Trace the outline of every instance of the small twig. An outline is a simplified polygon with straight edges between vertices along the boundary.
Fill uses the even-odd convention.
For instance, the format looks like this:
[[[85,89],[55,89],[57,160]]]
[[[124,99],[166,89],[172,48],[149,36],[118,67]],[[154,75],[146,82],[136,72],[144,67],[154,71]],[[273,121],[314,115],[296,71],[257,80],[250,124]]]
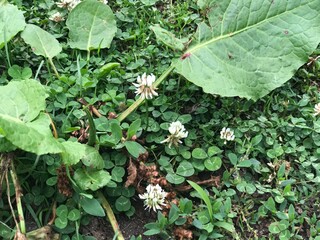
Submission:
[[[15,216],[15,213],[11,203],[10,194],[10,186],[8,178],[8,174],[6,172],[5,176],[7,187],[7,194],[9,206],[14,220],[16,225],[17,231],[18,232],[20,232],[20,228],[17,220]]]
[[[85,106],[87,106],[92,112],[94,114],[98,117],[102,117],[102,115],[93,105],[89,105],[87,101],[83,98],[79,98],[78,101],[79,102]]]
[[[52,120],[52,119],[48,113],[46,113],[49,117],[50,121],[50,125],[51,125],[54,138],[58,139],[56,138],[58,138],[58,134],[54,123]]]
[[[52,207],[52,217],[50,221],[49,220],[48,225],[52,225],[54,223],[56,216],[56,201],[54,201],[54,203]]]
[[[195,181],[197,184],[201,185],[205,185],[205,184],[209,185],[213,185],[214,184],[215,186],[219,186],[220,184],[220,176],[213,176],[209,179],[208,179],[200,181]],[[192,189],[193,188],[189,185],[182,185],[184,186],[179,186],[175,187],[175,190],[180,191],[178,192],[188,191]]]

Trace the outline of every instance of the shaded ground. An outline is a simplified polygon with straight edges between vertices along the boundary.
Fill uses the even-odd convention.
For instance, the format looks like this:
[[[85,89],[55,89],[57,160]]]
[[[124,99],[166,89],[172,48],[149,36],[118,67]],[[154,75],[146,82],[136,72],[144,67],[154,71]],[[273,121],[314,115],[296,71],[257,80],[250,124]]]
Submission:
[[[129,240],[131,236],[137,236],[142,235],[144,240],[156,240],[161,239],[155,236],[148,237],[143,236],[143,232],[147,230],[143,227],[147,223],[155,221],[156,215],[151,212],[146,211],[143,207],[143,203],[140,201],[134,201],[133,199],[132,203],[136,210],[135,215],[129,219],[126,215],[122,214],[123,215],[116,215],[118,223],[119,223],[122,233],[126,240]],[[88,234],[86,235],[94,236],[98,240],[113,240],[114,233],[110,224],[107,220],[107,218],[101,218],[97,217],[93,218],[89,225],[85,226],[81,229],[83,235]]]

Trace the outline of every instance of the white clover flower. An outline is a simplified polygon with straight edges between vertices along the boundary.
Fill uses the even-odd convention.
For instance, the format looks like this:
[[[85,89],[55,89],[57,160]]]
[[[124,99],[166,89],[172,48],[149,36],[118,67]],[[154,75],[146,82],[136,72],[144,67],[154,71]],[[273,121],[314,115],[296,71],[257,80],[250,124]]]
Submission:
[[[155,96],[159,96],[157,95],[159,94],[154,91],[158,89],[152,86],[155,80],[155,76],[152,74],[147,76],[145,72],[141,77],[139,75],[137,79],[137,83],[133,83],[133,84],[136,88],[136,92],[135,90],[136,95],[141,95],[140,97],[143,99],[152,99],[154,95]]]
[[[220,138],[225,140],[224,143],[225,145],[227,141],[233,141],[235,137],[234,135],[234,131],[230,130],[230,128],[225,128],[225,127],[221,130],[220,134]]]
[[[108,0],[98,0],[101,2],[105,4],[108,4]]]
[[[142,199],[144,199],[144,206],[146,206],[146,209],[150,209],[149,210],[153,209],[153,211],[160,210],[163,208],[160,206],[165,206],[165,198],[167,194],[158,184],[155,186],[151,184],[149,184],[146,189],[147,191],[147,192],[143,194],[139,194],[139,198]]]
[[[315,103],[314,110],[314,114],[312,115],[316,116],[320,114],[320,103],[316,104]]]
[[[82,1],[78,0],[61,0],[60,2],[56,3],[57,6],[61,8],[66,8],[70,11],[77,5]]]
[[[60,12],[56,12],[56,13],[49,17],[49,19],[55,22],[60,22],[65,20],[65,19],[61,14]]]
[[[171,146],[173,143],[176,147],[178,144],[183,142],[179,139],[185,138],[188,136],[188,132],[186,130],[185,132],[185,127],[182,125],[180,121],[176,121],[171,123],[169,129],[168,129],[171,135],[167,135],[169,136],[164,140],[160,142],[163,143],[169,142],[169,148],[171,148]]]

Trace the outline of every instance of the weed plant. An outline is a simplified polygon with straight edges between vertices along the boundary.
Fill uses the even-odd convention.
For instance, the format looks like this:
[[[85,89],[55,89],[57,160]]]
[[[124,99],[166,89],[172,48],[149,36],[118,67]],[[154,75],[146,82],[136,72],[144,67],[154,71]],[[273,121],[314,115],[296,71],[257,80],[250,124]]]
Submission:
[[[27,23],[36,25],[56,37],[62,45],[62,51],[52,59],[55,70],[47,58],[35,54],[19,35],[15,37],[0,49],[0,85],[4,86],[15,81],[34,79],[43,85],[47,94],[45,111],[52,119],[52,132],[60,138],[56,141],[78,142],[89,145],[98,150],[103,160],[103,179],[90,174],[91,162],[83,157],[81,162],[68,166],[61,154],[37,154],[19,149],[14,151],[14,165],[23,193],[21,199],[25,219],[35,222],[37,230],[49,224],[62,239],[96,239],[81,234],[81,226],[87,225],[93,216],[105,216],[104,208],[112,209],[115,214],[124,214],[134,220],[135,210],[131,200],[141,198],[140,205],[145,204],[150,211],[156,210],[156,221],[145,225],[145,236],[155,235],[167,239],[320,239],[319,185],[320,181],[320,128],[319,111],[315,106],[319,101],[319,48],[312,54],[313,60],[301,67],[291,80],[257,101],[235,97],[229,98],[204,93],[202,89],[175,72],[171,73],[155,90],[158,95],[146,100],[134,111],[123,119],[119,120],[123,112],[139,100],[134,83],[144,73],[159,77],[170,67],[172,58],[181,59],[181,52],[173,49],[159,41],[150,27],[156,24],[173,33],[180,39],[190,39],[199,23],[206,19],[207,9],[200,8],[203,1],[114,0],[107,3],[114,13],[117,27],[114,38],[109,48],[99,48],[90,52],[69,48],[68,28],[65,21],[55,22],[49,18],[59,10],[65,20],[70,13],[67,9],[59,8],[53,0],[27,1],[10,1],[23,11]],[[18,210],[13,213],[9,204],[17,193],[14,182],[14,175],[8,176],[6,185],[4,159],[1,163],[0,236],[4,239],[13,239],[17,231],[14,216]],[[28,239],[38,239],[42,232],[29,232]],[[153,186],[159,186],[167,195],[163,196],[161,191]],[[158,199],[156,203],[148,203],[148,199]],[[172,123],[183,125],[173,129]],[[108,204],[100,200],[106,197]],[[0,123],[0,138],[3,133]],[[138,235],[130,239],[139,239]]]

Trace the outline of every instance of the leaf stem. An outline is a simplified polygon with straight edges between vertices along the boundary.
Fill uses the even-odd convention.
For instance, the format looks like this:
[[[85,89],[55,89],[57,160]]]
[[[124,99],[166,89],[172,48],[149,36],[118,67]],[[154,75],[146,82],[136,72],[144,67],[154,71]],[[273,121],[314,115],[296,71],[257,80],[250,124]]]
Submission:
[[[7,63],[9,67],[10,68],[11,68],[11,64],[9,52],[7,41],[6,34],[7,30],[6,32],[6,26],[4,26],[4,38],[5,42],[4,42],[5,44],[5,48]]]
[[[124,240],[124,238],[121,232],[118,224],[114,214],[107,200],[104,196],[99,190],[97,193],[97,195],[98,197],[101,202],[101,203],[107,214],[109,220],[116,235],[118,240]]]
[[[50,64],[55,74],[58,79],[60,78],[60,76],[51,58],[48,58]]]
[[[119,115],[117,119],[119,120],[119,122],[123,121],[126,117],[134,111],[144,100],[144,99],[139,98],[128,108],[122,113]],[[175,67],[176,66],[172,64],[158,79],[154,82],[153,86],[156,87],[172,72]]]
[[[21,200],[22,193],[22,189],[19,183],[17,175],[13,161],[13,159],[11,159],[10,173],[11,175],[15,190],[15,194],[16,202],[18,213],[19,224],[20,226],[20,230],[22,234],[26,234],[26,229],[24,217],[22,205]]]

